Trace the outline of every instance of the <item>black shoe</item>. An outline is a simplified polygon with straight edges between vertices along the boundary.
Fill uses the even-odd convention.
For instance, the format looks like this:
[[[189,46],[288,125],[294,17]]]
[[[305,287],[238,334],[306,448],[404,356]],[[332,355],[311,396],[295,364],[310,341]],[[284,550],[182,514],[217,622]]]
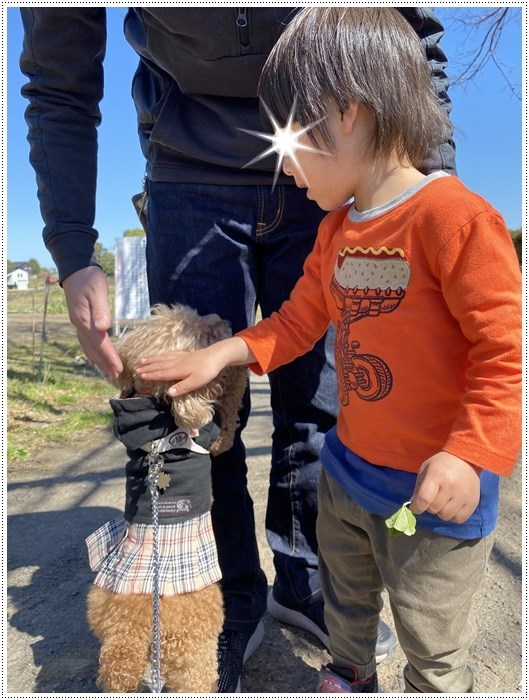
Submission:
[[[273,589],[268,593],[267,606],[270,615],[281,622],[295,626],[314,634],[325,647],[329,650],[329,640],[328,631],[324,620],[323,601],[321,600],[305,606],[299,606],[290,604],[281,604],[277,599]],[[397,641],[393,632],[383,621],[379,619],[377,644],[375,654],[377,664],[386,659],[396,649]]]
[[[219,636],[218,649],[218,671],[219,677],[217,693],[241,693],[241,680],[243,665],[257,649],[262,642],[264,635],[264,627],[261,620],[253,632],[228,630],[223,630]]]

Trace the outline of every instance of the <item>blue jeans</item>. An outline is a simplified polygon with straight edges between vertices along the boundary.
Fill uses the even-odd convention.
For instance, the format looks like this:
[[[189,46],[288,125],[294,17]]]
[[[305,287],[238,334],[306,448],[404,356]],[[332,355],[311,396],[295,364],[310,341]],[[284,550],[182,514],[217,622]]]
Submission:
[[[147,228],[147,263],[150,303],[184,303],[194,308],[201,314],[216,313],[231,322],[233,333],[254,323],[257,305],[265,318],[280,307],[301,275],[303,264],[314,243],[318,225],[324,213],[295,186],[279,186],[273,192],[269,186],[227,186],[152,182],[148,182]],[[336,422],[337,396],[331,330],[310,353],[269,375],[274,429],[266,525],[268,541],[273,551],[276,576],[274,586],[282,600],[309,603],[321,597],[317,565],[316,519],[317,509],[317,487],[321,468],[319,457],[324,435]],[[213,459],[213,524],[219,553],[226,612],[225,629],[252,630],[266,609],[267,580],[261,568],[255,534],[253,503],[247,489],[247,473],[245,449],[240,434],[246,424],[250,409],[249,391],[241,412],[241,427],[232,450]]]

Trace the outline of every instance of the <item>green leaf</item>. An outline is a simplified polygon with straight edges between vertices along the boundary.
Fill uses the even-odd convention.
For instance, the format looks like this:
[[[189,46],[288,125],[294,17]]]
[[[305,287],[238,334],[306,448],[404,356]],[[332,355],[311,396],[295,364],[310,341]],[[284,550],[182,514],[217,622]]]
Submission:
[[[404,533],[393,528],[391,528],[388,530],[388,534],[393,537],[398,537],[402,535]]]
[[[393,536],[399,536],[403,534],[411,536],[416,532],[416,518],[415,516],[408,507],[412,501],[408,501],[401,506],[393,515],[386,519],[385,523],[389,530],[389,534]]]

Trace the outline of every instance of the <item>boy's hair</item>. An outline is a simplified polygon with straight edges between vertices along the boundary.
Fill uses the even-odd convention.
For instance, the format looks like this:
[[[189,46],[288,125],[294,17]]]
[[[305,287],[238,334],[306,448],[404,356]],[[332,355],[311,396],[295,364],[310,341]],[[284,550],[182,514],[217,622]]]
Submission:
[[[294,119],[304,127],[321,120],[315,131],[308,131],[312,141],[319,146],[317,136],[331,149],[334,145],[325,121],[331,103],[344,113],[351,102],[359,102],[371,111],[374,121],[374,131],[371,152],[374,159],[395,152],[400,159],[408,158],[414,166],[418,166],[431,149],[445,141],[451,135],[451,126],[436,97],[425,53],[415,32],[400,12],[392,8],[370,7],[314,7],[301,10],[283,32],[264,66],[259,85],[259,95],[280,123],[285,124],[294,106]]]

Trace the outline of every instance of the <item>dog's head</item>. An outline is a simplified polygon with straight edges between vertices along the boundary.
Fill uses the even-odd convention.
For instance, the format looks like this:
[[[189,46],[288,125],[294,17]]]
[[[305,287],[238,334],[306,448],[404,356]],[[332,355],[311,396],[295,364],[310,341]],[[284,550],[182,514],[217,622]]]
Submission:
[[[231,335],[230,325],[215,314],[200,316],[195,310],[183,305],[166,306],[161,304],[153,307],[151,316],[145,319],[135,328],[127,332],[117,341],[116,348],[124,366],[123,371],[115,383],[120,390],[122,397],[130,396],[136,393],[152,395],[169,403],[177,426],[189,428],[199,428],[211,421],[216,407],[222,404],[222,397],[231,387],[233,376],[231,370],[239,370],[243,368],[227,368],[212,382],[203,388],[178,397],[168,397],[167,390],[175,382],[143,382],[135,375],[142,358],[170,351],[193,351],[206,347]]]

